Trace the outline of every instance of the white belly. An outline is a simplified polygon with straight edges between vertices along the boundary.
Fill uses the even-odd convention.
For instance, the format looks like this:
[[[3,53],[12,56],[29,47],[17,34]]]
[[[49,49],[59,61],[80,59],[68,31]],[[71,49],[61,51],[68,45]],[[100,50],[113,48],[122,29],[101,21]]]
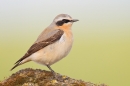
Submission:
[[[51,65],[56,62],[58,61],[67,55],[68,55],[69,51],[70,52],[73,42],[73,38],[69,39],[67,38],[65,34],[63,34],[63,35],[60,39],[60,40],[50,45],[49,45],[46,47],[33,54],[29,57],[32,61],[45,65]]]

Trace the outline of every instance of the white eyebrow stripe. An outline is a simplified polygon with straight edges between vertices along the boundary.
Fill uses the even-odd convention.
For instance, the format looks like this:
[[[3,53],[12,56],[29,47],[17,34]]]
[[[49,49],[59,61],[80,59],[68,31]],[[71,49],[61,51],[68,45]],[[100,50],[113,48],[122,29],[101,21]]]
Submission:
[[[71,19],[70,17],[59,17],[59,18],[54,20],[55,22],[60,21],[64,19],[72,20]]]

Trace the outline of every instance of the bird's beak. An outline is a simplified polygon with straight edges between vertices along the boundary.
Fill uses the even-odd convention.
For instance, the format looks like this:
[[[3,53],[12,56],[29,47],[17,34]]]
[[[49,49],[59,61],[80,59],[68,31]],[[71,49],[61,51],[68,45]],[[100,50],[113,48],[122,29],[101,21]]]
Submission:
[[[77,19],[73,19],[72,22],[76,22],[80,20]]]

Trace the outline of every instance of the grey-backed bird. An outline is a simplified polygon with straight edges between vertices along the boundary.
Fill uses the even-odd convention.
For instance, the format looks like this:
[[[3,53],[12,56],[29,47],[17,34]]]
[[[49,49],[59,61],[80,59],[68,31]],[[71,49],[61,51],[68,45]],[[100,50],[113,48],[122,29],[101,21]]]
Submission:
[[[12,70],[16,67],[20,65],[30,61],[34,61],[35,62],[46,66],[53,72],[54,72],[50,66],[56,62],[60,60],[64,57],[67,56],[70,51],[72,47],[73,41],[73,36],[72,32],[71,27],[74,22],[79,21],[76,19],[72,19],[72,17],[66,14],[61,14],[57,16],[56,16],[51,24],[42,32],[34,43],[28,50],[23,57],[22,57],[16,62],[14,67],[10,70]]]

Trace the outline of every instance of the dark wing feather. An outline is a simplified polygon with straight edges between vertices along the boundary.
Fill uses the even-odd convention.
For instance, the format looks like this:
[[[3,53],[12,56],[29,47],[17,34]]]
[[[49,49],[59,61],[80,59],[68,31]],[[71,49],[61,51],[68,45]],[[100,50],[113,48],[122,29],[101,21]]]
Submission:
[[[15,63],[16,64],[20,62],[29,56],[41,49],[55,42],[60,39],[64,32],[62,30],[58,29],[57,33],[56,33],[50,37],[49,38],[37,43],[33,44],[29,49],[26,54]]]

